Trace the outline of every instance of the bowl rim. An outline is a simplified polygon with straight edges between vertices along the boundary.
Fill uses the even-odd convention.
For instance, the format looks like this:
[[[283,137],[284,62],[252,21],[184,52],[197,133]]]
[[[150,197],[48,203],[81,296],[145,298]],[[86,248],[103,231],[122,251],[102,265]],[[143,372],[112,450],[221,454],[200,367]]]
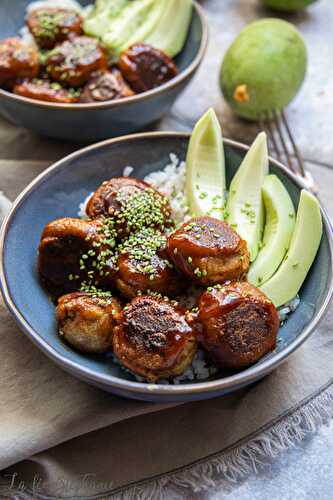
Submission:
[[[199,19],[202,29],[202,35],[199,48],[195,57],[188,67],[173,78],[167,82],[156,88],[136,95],[114,100],[96,103],[53,103],[45,101],[41,101],[34,99],[18,95],[0,88],[0,99],[7,99],[22,103],[29,104],[42,108],[55,109],[75,110],[102,109],[116,108],[128,104],[134,104],[156,96],[166,91],[176,87],[187,80],[197,69],[200,65],[204,57],[207,48],[209,36],[209,31],[208,24],[204,10],[198,3],[197,0],[193,0],[194,9]]]
[[[4,263],[4,251],[6,236],[16,212],[24,201],[41,183],[45,182],[51,173],[62,167],[64,163],[84,155],[89,152],[121,142],[129,142],[144,139],[151,139],[169,137],[185,139],[190,139],[190,133],[184,132],[144,132],[105,140],[83,148],[57,161],[36,177],[17,197],[1,228],[0,239],[0,285],[4,302],[20,328],[41,350],[57,364],[72,374],[101,386],[105,386],[121,391],[131,393],[138,396],[142,395],[178,397],[199,394],[208,394],[224,391],[231,391],[255,381],[264,376],[276,368],[309,337],[324,315],[330,303],[333,293],[333,229],[325,209],[320,204],[323,221],[328,240],[331,265],[330,281],[322,304],[317,314],[303,330],[286,348],[263,361],[258,365],[254,365],[245,370],[220,379],[176,385],[151,384],[122,379],[110,374],[102,374],[84,366],[79,362],[67,359],[45,340],[30,325],[16,306],[8,288]],[[278,161],[269,156],[269,162],[282,171],[289,179],[301,189],[306,189],[305,183]],[[224,144],[248,152],[249,146],[235,141],[223,138]]]

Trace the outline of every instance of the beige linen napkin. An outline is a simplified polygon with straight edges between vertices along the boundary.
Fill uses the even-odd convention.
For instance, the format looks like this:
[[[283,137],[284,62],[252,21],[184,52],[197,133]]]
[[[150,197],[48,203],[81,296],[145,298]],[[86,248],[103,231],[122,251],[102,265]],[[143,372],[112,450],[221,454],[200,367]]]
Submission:
[[[126,498],[171,498],[167,488],[168,484],[198,487],[208,486],[221,473],[234,478],[248,471],[258,458],[283,448],[327,418],[333,411],[331,386],[333,369],[332,310],[310,340],[280,368],[260,382],[235,394],[208,401],[176,406],[152,404],[121,399],[84,384],[63,372],[42,354],[17,328],[7,312],[0,307],[0,461],[2,498],[109,498],[120,495]],[[18,153],[19,160],[10,159],[10,154],[2,152],[8,159],[0,161],[0,189],[12,200],[24,186],[45,167],[45,143],[52,158],[56,158],[57,145],[35,137],[33,161],[24,160],[23,151]],[[333,205],[329,188],[333,173],[323,167],[308,165],[319,185],[323,199],[332,215]],[[17,131],[18,135],[28,133]]]

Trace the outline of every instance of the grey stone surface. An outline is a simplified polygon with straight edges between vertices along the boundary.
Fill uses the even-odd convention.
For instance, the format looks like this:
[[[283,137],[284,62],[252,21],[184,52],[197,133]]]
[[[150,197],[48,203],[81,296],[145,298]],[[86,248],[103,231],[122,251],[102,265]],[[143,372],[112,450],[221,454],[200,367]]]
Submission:
[[[304,36],[308,51],[309,60],[307,77],[299,94],[289,106],[287,112],[289,121],[305,158],[333,165],[333,145],[332,141],[333,127],[332,115],[333,105],[333,0],[321,0],[303,12],[283,17],[296,25]],[[224,53],[239,31],[248,23],[262,17],[271,17],[277,14],[260,6],[260,0],[203,0],[201,3],[206,10],[210,28],[210,42],[205,60],[194,80],[177,102],[172,112],[182,118],[184,122],[183,126],[192,125],[209,106],[213,106],[217,111],[222,124],[225,137],[236,139],[245,142],[250,142],[258,131],[257,126],[237,118],[232,112],[221,96],[218,85],[219,72]],[[174,125],[173,120],[167,119],[162,124],[162,129],[168,129]]]
[[[233,485],[225,483],[221,484],[217,489],[204,496],[205,500],[315,500],[332,500],[333,496],[332,484],[333,478],[333,424],[327,427],[322,427],[318,433],[310,436],[299,446],[294,448],[287,453],[282,454],[278,459],[264,468],[256,475],[251,476],[246,480]]]

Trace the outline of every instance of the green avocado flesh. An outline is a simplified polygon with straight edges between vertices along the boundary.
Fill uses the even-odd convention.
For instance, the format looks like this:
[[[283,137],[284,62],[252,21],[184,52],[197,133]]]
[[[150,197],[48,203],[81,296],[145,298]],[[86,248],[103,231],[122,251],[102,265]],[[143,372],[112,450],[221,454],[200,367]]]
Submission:
[[[168,5],[164,13],[159,20],[152,32],[145,38],[145,42],[165,52],[171,57],[176,56],[182,49],[185,43],[192,16],[193,0],[182,0],[180,3],[179,0],[167,0]]]
[[[112,25],[112,24],[117,18],[128,4],[130,3],[129,0],[114,0],[112,3],[108,0],[97,0],[94,8],[84,20],[84,30],[86,34],[99,38],[102,38],[103,36]]]
[[[226,190],[225,173],[225,162],[221,128],[219,122],[213,109],[210,109],[197,123],[192,133],[188,149],[186,161],[186,195],[191,215],[198,216],[209,215],[221,219],[223,218],[223,208]]]
[[[305,77],[307,62],[307,54],[305,45],[302,37],[292,24],[282,20],[268,18],[249,24],[238,36],[227,51],[222,64],[220,76],[220,84],[223,95],[235,112],[245,118],[255,120],[270,114],[274,111],[283,109],[296,95]]]
[[[295,210],[291,199],[286,189],[276,175],[268,175],[265,179],[263,184],[262,191],[266,217],[262,247],[256,259],[250,268],[248,275],[248,281],[256,286],[265,283],[275,272],[281,263],[289,247],[295,225]]]
[[[296,222],[289,249],[285,258],[275,274],[265,283],[260,288],[272,301],[276,307],[283,305],[295,297],[299,291],[314,260],[319,247],[322,235],[322,220],[319,203],[315,197],[305,190],[302,190],[296,217]]]
[[[291,12],[295,11],[300,10],[315,2],[316,0],[262,0],[263,4],[266,6],[279,11],[287,11]]]
[[[117,57],[124,50],[134,43],[141,42],[147,43],[165,52],[173,57],[181,51],[185,43],[192,15],[193,0],[116,0],[112,1],[100,0],[93,11],[87,17],[84,22],[84,29],[87,34],[100,38],[106,47]]]
[[[264,219],[264,210],[262,196],[262,187],[265,177],[268,173],[268,158],[266,134],[262,131],[257,137],[242,162],[231,182],[227,206],[228,222],[243,239],[247,242],[250,256],[251,263],[257,256],[262,235]]]
[[[102,40],[107,48],[118,54],[127,46],[127,42],[133,38],[135,33],[139,32],[144,38],[152,27],[149,19],[153,18],[158,6],[161,4],[161,0],[156,3],[155,0],[142,0],[139,2],[133,2],[126,6],[104,34]]]
[[[117,46],[117,50],[120,52],[135,43],[139,41],[143,41],[147,44],[147,38],[151,33],[155,31],[156,27],[160,20],[164,18],[170,0],[158,0],[156,3],[156,0],[149,9],[148,13],[144,15],[142,23],[133,32],[132,37],[129,33],[125,41],[122,45]],[[155,43],[154,47],[159,48]],[[112,40],[109,45],[112,46]]]

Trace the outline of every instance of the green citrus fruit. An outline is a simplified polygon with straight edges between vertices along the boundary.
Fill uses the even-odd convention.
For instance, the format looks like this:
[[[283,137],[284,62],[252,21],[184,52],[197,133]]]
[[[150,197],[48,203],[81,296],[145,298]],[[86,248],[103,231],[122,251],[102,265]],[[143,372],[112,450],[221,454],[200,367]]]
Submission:
[[[262,0],[263,4],[266,6],[279,11],[287,11],[291,12],[295,11],[300,10],[306,7],[318,0]]]
[[[260,118],[263,114],[282,109],[293,99],[300,87],[305,77],[307,61],[307,54],[305,45],[302,37],[292,24],[279,19],[268,18],[250,24],[239,34],[226,53],[222,64],[220,76],[220,87],[225,98],[238,115],[254,120]]]

